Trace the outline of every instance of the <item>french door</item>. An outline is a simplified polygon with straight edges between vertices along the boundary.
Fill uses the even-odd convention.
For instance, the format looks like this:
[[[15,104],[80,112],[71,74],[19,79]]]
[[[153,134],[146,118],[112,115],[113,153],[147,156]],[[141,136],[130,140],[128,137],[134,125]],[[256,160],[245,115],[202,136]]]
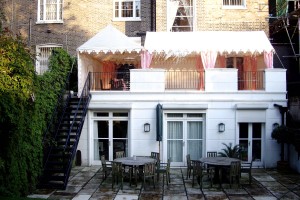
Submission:
[[[241,157],[242,161],[251,162],[252,158],[256,159],[254,161],[257,165],[261,165],[262,159],[262,142],[263,124],[261,123],[239,123],[239,143],[241,151]]]
[[[203,147],[203,123],[202,114],[192,113],[193,114],[185,113],[173,113],[171,114],[167,114],[167,124],[166,139],[164,144],[167,148],[166,149],[166,159],[169,158],[171,159],[172,166],[186,166],[186,155],[189,154],[191,155],[191,159],[198,159],[202,157]]]
[[[106,160],[111,160],[115,159],[116,151],[124,151],[126,156],[128,153],[128,118],[127,120],[128,114],[123,112],[121,116],[120,113],[115,113],[111,112],[109,113],[103,113],[99,116],[93,120],[93,156],[94,164],[100,163],[100,159],[103,154]]]

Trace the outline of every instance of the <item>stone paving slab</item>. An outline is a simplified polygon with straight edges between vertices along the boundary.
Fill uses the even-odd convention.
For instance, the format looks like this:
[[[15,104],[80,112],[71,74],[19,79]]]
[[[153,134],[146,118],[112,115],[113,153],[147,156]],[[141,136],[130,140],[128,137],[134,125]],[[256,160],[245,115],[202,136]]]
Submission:
[[[245,200],[249,199],[262,200],[289,199],[300,199],[300,174],[293,174],[281,173],[275,170],[253,169],[252,185],[249,184],[248,176],[243,174],[240,181],[240,185],[236,183],[230,188],[229,183],[222,183],[221,187],[217,182],[211,188],[209,181],[204,179],[202,190],[197,183],[192,188],[192,177],[186,180],[186,168],[171,169],[171,182],[168,186],[161,175],[159,181],[155,185],[155,189],[152,183],[147,182],[144,186],[141,180],[136,184],[130,185],[128,181],[124,182],[122,190],[119,183],[112,188],[112,180],[110,174],[105,180],[100,166],[93,166],[91,167],[74,167],[71,172],[68,185],[66,190],[52,190],[40,189],[27,197],[34,198],[68,200],[94,200],[105,199],[109,200],[114,199],[119,200],[134,199],[145,200],[143,199],[164,200],[187,200],[202,199],[211,200],[220,199]]]

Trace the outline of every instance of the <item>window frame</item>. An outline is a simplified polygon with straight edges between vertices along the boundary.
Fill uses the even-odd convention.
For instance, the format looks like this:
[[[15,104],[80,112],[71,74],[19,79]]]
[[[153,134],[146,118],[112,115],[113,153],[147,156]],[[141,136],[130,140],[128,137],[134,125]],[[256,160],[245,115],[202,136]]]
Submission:
[[[192,1],[192,5],[190,6],[180,6],[176,9],[187,7],[191,7],[192,14],[189,16],[184,16],[184,18],[191,18],[192,24],[189,26],[183,26],[177,25],[179,26],[173,26],[174,22],[175,22],[176,18],[183,18],[176,13],[176,15],[173,22],[170,22],[173,24],[168,24],[170,23],[168,19],[167,22],[167,29],[169,29],[168,32],[178,32],[172,30],[176,28],[181,29],[179,32],[190,32],[183,30],[189,27],[190,27],[191,31],[190,29],[191,32],[196,31],[196,23],[197,17],[195,16],[196,14],[196,0],[189,0]],[[169,2],[174,0],[168,0],[167,3],[167,18],[172,17],[171,13],[168,12],[170,12],[169,8],[171,3]],[[170,26],[170,30],[169,28]]]
[[[47,67],[44,67],[46,66],[41,64],[41,58],[40,60],[41,54],[41,48],[53,48],[51,49],[58,48],[63,48],[63,45],[61,44],[54,44],[50,43],[48,44],[44,44],[36,45],[36,57],[35,70],[37,74],[41,75],[47,71],[49,70],[49,57],[51,56],[51,52],[50,55],[49,54],[46,61],[47,63]]]
[[[224,5],[224,0],[222,0],[222,9],[246,9],[246,0],[241,0],[242,4],[241,2],[241,5]],[[231,0],[227,0],[229,1]]]
[[[114,0],[113,3],[113,20],[116,21],[141,21],[141,0]],[[132,2],[132,10],[133,16],[131,17],[122,17],[122,3],[125,2]],[[137,18],[136,14],[137,12],[136,5],[137,1],[139,4],[139,15]],[[118,16],[116,16],[116,11],[117,13],[116,7],[116,3],[118,3]]]
[[[56,19],[54,19],[48,20],[44,18],[46,18],[47,10],[47,6],[46,1],[48,0],[38,0],[37,11],[37,24],[54,23],[63,23],[63,0],[53,0],[56,1]],[[43,2],[43,16],[41,16],[41,2]],[[61,11],[60,9],[61,7]]]

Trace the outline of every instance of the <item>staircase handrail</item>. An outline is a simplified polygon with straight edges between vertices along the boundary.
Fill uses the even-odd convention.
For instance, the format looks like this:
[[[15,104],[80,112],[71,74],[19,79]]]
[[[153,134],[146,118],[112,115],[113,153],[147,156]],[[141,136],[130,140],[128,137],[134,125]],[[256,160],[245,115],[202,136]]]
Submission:
[[[83,88],[80,97],[80,99],[77,105],[71,125],[67,136],[65,145],[64,146],[64,152],[67,147],[70,139],[70,135],[75,123],[76,123],[76,119],[78,112],[79,108],[81,104],[85,106],[87,105],[90,99],[89,90],[90,92],[90,75],[91,77],[90,71],[87,77]],[[83,108],[86,109],[86,107]],[[77,132],[76,135],[77,137]],[[86,97],[88,98],[85,98]]]

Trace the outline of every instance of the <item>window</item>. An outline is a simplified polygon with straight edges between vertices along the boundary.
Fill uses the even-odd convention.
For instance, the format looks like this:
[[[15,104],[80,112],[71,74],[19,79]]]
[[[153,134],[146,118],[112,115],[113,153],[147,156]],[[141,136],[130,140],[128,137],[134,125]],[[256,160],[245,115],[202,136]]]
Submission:
[[[46,71],[48,70],[49,58],[51,55],[53,49],[58,48],[62,48],[62,45],[52,44],[46,44],[44,45],[38,45],[36,48],[37,59],[36,62],[36,70],[37,74],[42,74]]]
[[[229,57],[227,58],[226,59],[226,67],[229,68],[236,68],[240,70],[244,69],[243,68],[243,57]]]
[[[122,21],[128,21],[132,20],[132,21],[136,20],[140,20],[140,0],[115,0],[114,3],[114,19]]]
[[[232,8],[241,7],[245,7],[246,5],[246,1],[244,0],[223,0],[223,7],[228,7]]]
[[[189,31],[193,31],[194,29],[194,0],[169,0],[168,3],[168,13],[167,30],[170,31],[174,32]]]
[[[63,0],[39,0],[38,3],[38,23],[62,23],[62,10]]]

